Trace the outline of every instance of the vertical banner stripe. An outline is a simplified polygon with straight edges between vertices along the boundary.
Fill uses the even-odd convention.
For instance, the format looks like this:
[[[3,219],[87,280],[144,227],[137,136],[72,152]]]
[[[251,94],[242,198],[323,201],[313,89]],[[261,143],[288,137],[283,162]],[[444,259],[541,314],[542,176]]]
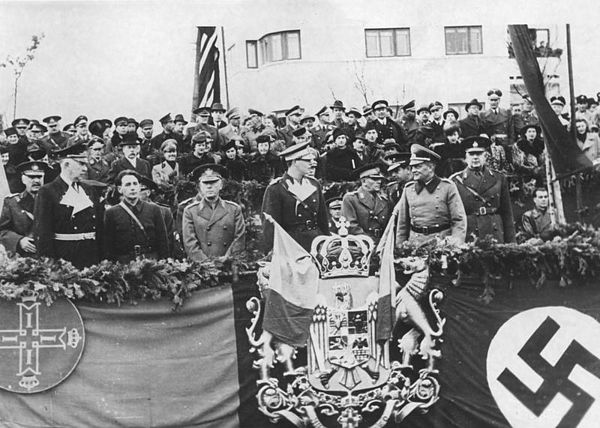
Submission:
[[[218,38],[217,27],[198,27],[198,33],[196,51],[196,60],[194,82],[194,93],[192,109],[202,105],[211,105],[215,102],[220,102],[220,84],[219,65],[220,53],[217,47],[217,40]]]

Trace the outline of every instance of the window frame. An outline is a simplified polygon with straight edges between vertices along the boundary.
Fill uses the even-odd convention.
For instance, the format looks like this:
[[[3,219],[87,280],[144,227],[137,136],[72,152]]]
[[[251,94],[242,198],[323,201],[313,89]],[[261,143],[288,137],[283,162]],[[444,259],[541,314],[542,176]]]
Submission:
[[[258,68],[259,64],[258,59],[258,42],[255,40],[246,40],[246,60],[247,68],[250,69],[254,69]],[[253,45],[254,61],[255,66],[251,66],[250,64],[249,47]]]
[[[285,61],[293,61],[302,59],[302,47],[301,30],[285,30],[283,31],[268,33],[257,40],[257,48],[260,49],[260,62],[256,62],[260,65]],[[274,60],[272,59],[268,60],[267,48],[269,41],[275,36],[280,36],[281,38],[280,46],[282,55],[281,54],[281,59]],[[290,58],[289,40],[288,35],[290,34],[297,34],[298,42],[298,58]],[[257,51],[257,53],[257,59],[259,56]]]
[[[393,27],[389,28],[364,28],[365,52],[365,58],[385,58],[404,57],[408,57],[412,56],[411,36],[410,27]],[[393,55],[381,55],[381,31],[392,31],[392,41]],[[367,39],[368,32],[377,32],[377,36],[378,46],[379,55],[369,55],[369,51]],[[397,32],[405,32],[408,36],[408,45],[407,54],[398,54]]]
[[[444,26],[445,46],[445,53],[447,56],[466,55],[483,55],[483,29],[482,25],[462,25],[460,26]],[[450,53],[448,50],[448,30],[453,30],[455,31],[459,29],[467,29],[467,46],[468,52],[456,52]],[[474,29],[478,29],[480,34],[480,52],[473,52],[471,44],[471,31]]]

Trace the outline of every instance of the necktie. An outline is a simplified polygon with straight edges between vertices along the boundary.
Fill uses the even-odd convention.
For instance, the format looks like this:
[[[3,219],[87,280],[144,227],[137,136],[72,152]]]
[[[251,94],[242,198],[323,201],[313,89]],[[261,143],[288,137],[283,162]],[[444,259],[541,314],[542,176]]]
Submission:
[[[79,193],[79,187],[77,183],[75,182],[74,181],[71,185],[71,186],[75,191],[75,192]]]

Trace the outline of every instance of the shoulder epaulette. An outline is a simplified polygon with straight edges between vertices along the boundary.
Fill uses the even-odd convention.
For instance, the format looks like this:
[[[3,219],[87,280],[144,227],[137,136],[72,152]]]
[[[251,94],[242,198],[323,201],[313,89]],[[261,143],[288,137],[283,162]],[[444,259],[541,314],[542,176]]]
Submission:
[[[239,204],[233,201],[222,199],[225,203],[232,205],[236,207],[240,207],[241,208]]]
[[[193,199],[195,198],[191,197],[182,201],[178,204],[180,206],[188,203]]]
[[[273,179],[269,182],[269,186],[273,184],[279,183],[282,180],[283,176],[279,176],[281,177],[277,177]]]
[[[185,209],[191,208],[199,204],[201,202],[197,200],[193,202],[186,206]]]
[[[10,198],[15,197],[20,195],[20,193],[14,193],[10,194],[4,197],[6,198]]]
[[[412,181],[407,182],[404,187],[407,188],[410,186],[414,185],[417,182],[414,180],[410,180]]]
[[[452,180],[451,180],[448,178],[441,177],[440,180],[441,182],[452,183],[453,183]]]

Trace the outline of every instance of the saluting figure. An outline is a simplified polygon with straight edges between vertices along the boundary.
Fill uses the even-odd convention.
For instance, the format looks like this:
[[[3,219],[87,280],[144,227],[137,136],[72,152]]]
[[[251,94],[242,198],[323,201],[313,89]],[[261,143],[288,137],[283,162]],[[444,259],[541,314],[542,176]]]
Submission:
[[[435,163],[441,158],[436,153],[415,143],[411,148],[411,163],[414,180],[407,183],[397,206],[398,212],[396,236],[396,246],[406,241],[422,242],[437,237],[451,237],[456,244],[465,242],[467,224],[465,212],[461,199],[455,184],[448,179],[440,178],[435,175]]]
[[[348,232],[353,235],[364,234],[372,238],[377,244],[389,220],[391,209],[387,195],[381,193],[381,184],[384,177],[381,172],[381,167],[375,163],[361,167],[355,171],[355,176],[360,179],[361,185],[358,190],[346,193],[343,199],[342,206],[342,215],[349,223]]]
[[[36,246],[33,238],[34,210],[34,205],[35,199],[43,183],[45,175],[51,168],[44,162],[32,161],[21,164],[17,167],[17,171],[21,174],[21,179],[26,188],[23,192],[7,196],[4,200],[2,211],[0,218],[0,243],[5,247],[8,252],[12,254],[16,253],[22,256],[34,256],[36,253]]]
[[[199,193],[199,198],[188,205],[183,211],[182,232],[183,244],[188,257],[192,261],[200,262],[208,259],[225,258],[245,250],[245,224],[241,208],[238,204],[220,198],[220,194],[226,174],[226,170],[223,166],[215,164],[206,164],[198,167],[191,173],[191,180],[198,181]]]
[[[269,215],[301,245],[305,250],[310,251],[311,243],[316,236],[329,234],[328,220],[323,193],[319,182],[312,177],[317,164],[315,150],[309,147],[309,142],[291,146],[280,154],[288,164],[287,172],[281,177],[267,187],[263,201],[262,212]],[[264,236],[267,249],[272,249],[274,233],[274,227],[270,221],[263,219]]]
[[[76,267],[80,268],[97,263],[100,259],[102,240],[102,229],[103,209],[95,189],[80,182],[87,170],[87,158],[85,145],[77,144],[55,152],[56,156],[60,158],[61,171],[59,176],[51,182],[41,187],[35,202],[34,213],[34,233],[38,254],[42,256],[70,261]]]
[[[463,143],[465,147],[467,168],[452,175],[451,179],[457,185],[468,219],[467,237],[475,236],[480,237],[490,235],[501,243],[515,241],[515,229],[507,179],[504,175],[487,167],[486,162],[486,149],[490,147],[491,141],[485,137],[478,136],[465,139]]]

